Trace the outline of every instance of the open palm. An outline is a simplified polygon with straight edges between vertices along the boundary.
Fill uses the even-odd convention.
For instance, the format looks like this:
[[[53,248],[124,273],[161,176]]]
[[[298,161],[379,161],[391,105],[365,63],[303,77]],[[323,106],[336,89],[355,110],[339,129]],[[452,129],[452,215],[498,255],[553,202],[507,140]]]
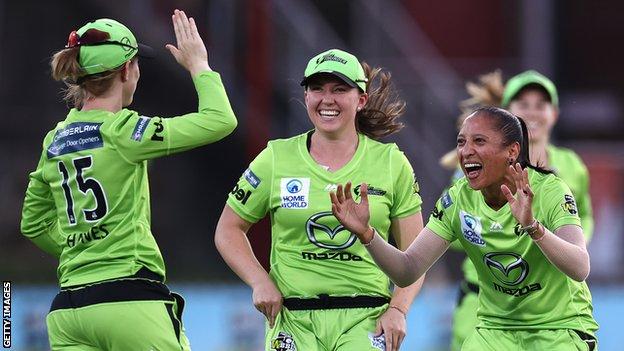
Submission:
[[[369,230],[369,221],[370,217],[368,200],[367,195],[367,185],[364,183],[360,186],[361,200],[359,204],[353,199],[351,191],[351,181],[344,186],[338,185],[336,192],[331,192],[330,196],[332,203],[332,210],[333,214],[343,226],[358,237],[362,242],[363,236]]]
[[[530,187],[527,168],[523,170],[519,163],[514,164],[516,165],[510,165],[507,170],[507,174],[513,179],[516,187],[516,192],[515,197],[507,185],[501,185],[501,190],[509,203],[512,214],[522,226],[529,226],[533,221],[532,207],[533,193]]]

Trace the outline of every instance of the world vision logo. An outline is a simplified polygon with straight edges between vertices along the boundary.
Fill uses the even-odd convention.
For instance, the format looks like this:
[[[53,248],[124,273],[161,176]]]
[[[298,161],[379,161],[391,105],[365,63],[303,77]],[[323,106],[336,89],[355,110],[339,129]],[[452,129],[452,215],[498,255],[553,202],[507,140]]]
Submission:
[[[338,62],[343,64],[347,64],[347,60],[344,59],[333,54],[332,52],[321,57],[316,60],[316,64],[319,65],[326,61],[333,61]]]

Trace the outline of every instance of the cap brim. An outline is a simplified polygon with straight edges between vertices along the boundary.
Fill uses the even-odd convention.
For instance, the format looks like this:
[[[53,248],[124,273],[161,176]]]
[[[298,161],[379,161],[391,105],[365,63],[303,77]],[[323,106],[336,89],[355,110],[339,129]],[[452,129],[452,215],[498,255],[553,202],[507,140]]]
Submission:
[[[320,74],[328,74],[336,76],[350,86],[356,88],[360,88],[356,83],[345,75],[339,72],[331,71],[321,71],[313,74],[307,77],[304,77],[300,84],[301,86],[305,86],[307,85],[309,80],[313,77]]]
[[[142,44],[138,42],[138,56],[142,58],[154,58],[155,56],[155,52],[153,48],[147,45]]]

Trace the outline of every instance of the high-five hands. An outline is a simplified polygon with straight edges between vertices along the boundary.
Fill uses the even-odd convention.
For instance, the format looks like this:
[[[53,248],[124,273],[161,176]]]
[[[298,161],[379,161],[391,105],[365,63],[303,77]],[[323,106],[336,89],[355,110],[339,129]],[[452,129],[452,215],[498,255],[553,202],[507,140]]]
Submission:
[[[361,200],[359,204],[354,201],[351,191],[351,182],[348,182],[343,189],[343,185],[338,185],[336,192],[330,192],[330,196],[332,204],[332,210],[333,214],[344,227],[357,236],[360,241],[366,244],[372,240],[374,233],[369,224],[370,214],[367,193],[367,185],[363,182],[360,188]]]
[[[172,20],[177,43],[177,47],[169,43],[165,46],[171,53],[179,64],[189,71],[193,77],[203,71],[211,70],[208,61],[207,51],[204,43],[198,32],[197,27],[193,18],[188,18],[184,12],[176,9],[172,16]]]
[[[531,206],[534,195],[530,187],[527,168],[523,170],[520,164],[516,163],[515,165],[510,165],[507,170],[507,175],[514,181],[516,188],[516,192],[515,197],[507,185],[501,185],[501,191],[506,198],[510,206],[511,212],[518,222],[524,227],[531,225],[533,223],[534,219]]]

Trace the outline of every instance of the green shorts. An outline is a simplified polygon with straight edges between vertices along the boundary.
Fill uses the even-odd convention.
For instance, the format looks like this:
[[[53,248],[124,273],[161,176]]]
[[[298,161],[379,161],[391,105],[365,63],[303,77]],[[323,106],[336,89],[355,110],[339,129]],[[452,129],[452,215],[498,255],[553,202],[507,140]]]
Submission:
[[[121,280],[112,282],[102,283],[71,291],[65,290],[58,294],[46,319],[50,346],[53,351],[92,351],[99,350],[116,351],[139,350],[190,350],[190,346],[182,325],[181,316],[184,303],[180,296],[169,292],[165,285],[157,282],[137,280]]]
[[[461,349],[463,351],[498,351],[502,350],[509,351],[543,350],[554,351],[597,351],[597,340],[590,335],[570,329],[534,330],[500,330],[494,329],[476,328],[474,332],[465,341]]]
[[[385,339],[383,335],[379,336],[374,335],[377,319],[387,310],[387,304],[377,307],[349,308],[306,310],[289,310],[285,306],[277,316],[275,326],[271,329],[267,327],[265,336],[265,351],[271,351],[376,351],[385,350]]]
[[[466,281],[462,281],[460,288],[460,297],[457,305],[454,311],[453,317],[451,349],[453,351],[459,351],[465,339],[471,335],[475,329],[478,323],[477,313],[478,303],[478,286],[471,284]]]

